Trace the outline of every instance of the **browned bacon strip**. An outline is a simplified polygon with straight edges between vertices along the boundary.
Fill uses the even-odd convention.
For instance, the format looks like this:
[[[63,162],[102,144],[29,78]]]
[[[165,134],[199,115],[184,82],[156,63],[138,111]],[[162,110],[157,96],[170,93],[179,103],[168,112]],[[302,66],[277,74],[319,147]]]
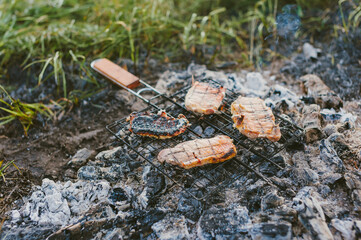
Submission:
[[[157,138],[164,139],[173,137],[178,135],[184,132],[189,125],[188,121],[184,115],[180,114],[177,119],[172,117],[167,116],[166,112],[162,111],[157,114],[145,113],[139,113],[133,112],[127,119],[127,121],[130,121],[130,131],[138,135]]]
[[[243,134],[250,138],[267,138],[274,142],[278,141],[281,138],[281,134],[279,126],[275,124],[275,118],[270,108],[266,106],[263,100],[259,98],[250,98],[241,96],[237,100],[233,102],[231,106],[232,118],[234,122],[234,127],[238,129]]]
[[[185,107],[190,111],[203,114],[208,115],[216,113],[221,104],[223,99],[225,96],[226,88],[222,87],[218,88],[212,86],[208,83],[202,82],[195,82],[188,92],[185,98]]]
[[[177,165],[180,167],[187,169],[211,163],[217,163],[225,161],[234,157],[237,153],[235,145],[233,144],[233,140],[227,136],[223,135],[220,135],[213,138],[207,139],[197,139],[181,143],[172,148],[168,148],[161,151],[158,155],[158,160],[161,162],[166,162],[173,165]]]

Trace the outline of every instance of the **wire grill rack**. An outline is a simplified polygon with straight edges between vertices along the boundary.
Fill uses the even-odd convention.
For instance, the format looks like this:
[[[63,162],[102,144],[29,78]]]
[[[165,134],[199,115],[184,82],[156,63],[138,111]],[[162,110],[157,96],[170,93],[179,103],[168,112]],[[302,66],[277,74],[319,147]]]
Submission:
[[[141,111],[153,112],[154,113],[162,109],[166,110],[167,114],[176,118],[179,114],[185,115],[191,124],[183,134],[169,139],[159,139],[143,137],[134,134],[129,131],[129,124],[124,118],[106,126],[106,127],[118,140],[126,144],[133,151],[193,197],[198,200],[204,200],[212,194],[229,185],[250,171],[269,183],[272,182],[257,171],[257,167],[266,160],[281,170],[282,166],[272,161],[272,157],[294,142],[301,141],[304,130],[285,118],[275,115],[276,121],[280,126],[282,137],[278,142],[272,142],[267,139],[250,139],[240,133],[238,129],[233,128],[233,120],[231,119],[230,104],[240,95],[228,89],[221,108],[220,114],[201,116],[186,110],[184,103],[184,99],[191,85],[183,88],[171,96],[162,94],[158,94],[148,100],[149,107]],[[186,170],[176,166],[165,163],[160,163],[157,159],[157,155],[162,149],[173,147],[182,142],[199,138],[209,138],[220,134],[224,134],[232,138],[237,149],[238,153],[236,157],[223,163],[211,164]],[[258,160],[244,162],[240,156],[243,151],[248,151],[258,156]],[[211,79],[201,79],[215,86],[221,84]]]

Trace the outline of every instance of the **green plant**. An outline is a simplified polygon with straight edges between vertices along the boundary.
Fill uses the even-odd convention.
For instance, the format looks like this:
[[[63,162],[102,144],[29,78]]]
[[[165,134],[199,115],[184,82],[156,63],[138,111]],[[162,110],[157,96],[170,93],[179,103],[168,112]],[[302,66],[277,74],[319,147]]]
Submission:
[[[352,1],[344,0],[340,0],[338,1],[339,9],[340,13],[342,22],[342,27],[338,26],[335,26],[335,30],[339,30],[344,31],[347,36],[351,28],[356,28],[359,26],[361,19],[361,3],[356,4]],[[342,5],[342,4],[346,2],[349,2],[353,9],[349,12],[348,19],[346,19]],[[335,31],[336,33],[337,35],[337,31]]]
[[[7,170],[9,166],[12,165],[21,173],[20,169],[17,166],[14,162],[14,160],[10,161],[9,161],[3,166],[2,166],[4,162],[4,159],[0,160],[0,177],[2,177],[5,183],[6,180],[5,175],[6,168]]]
[[[23,127],[25,136],[26,136],[30,126],[33,125],[33,121],[36,117],[38,113],[45,116],[45,117],[50,118],[54,115],[50,108],[41,103],[25,103],[18,100],[13,99],[7,92],[0,84],[0,88],[10,102],[5,101],[4,98],[0,98],[0,103],[3,104],[3,107],[0,107],[0,109],[8,115],[0,117],[0,125],[6,124],[14,120],[18,119]]]
[[[261,61],[260,56],[263,54],[260,52],[263,47],[264,40],[267,34],[274,37],[272,38],[276,38],[276,17],[278,5],[278,0],[260,0],[255,3],[254,8],[253,8],[247,12],[245,21],[250,23],[250,41],[249,58],[252,63],[255,54],[258,61],[256,62]]]

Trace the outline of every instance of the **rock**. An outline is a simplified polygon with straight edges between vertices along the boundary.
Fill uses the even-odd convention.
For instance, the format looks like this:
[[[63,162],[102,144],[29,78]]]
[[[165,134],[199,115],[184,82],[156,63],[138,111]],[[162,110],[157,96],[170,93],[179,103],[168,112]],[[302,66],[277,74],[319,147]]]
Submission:
[[[68,166],[75,167],[73,168],[78,168],[85,164],[89,158],[94,152],[95,151],[89,150],[86,148],[84,148],[77,151],[77,152],[68,163]]]
[[[187,226],[186,221],[184,217],[177,214],[168,214],[165,218],[158,222],[152,225],[152,229],[160,240],[178,240],[189,239],[190,237]]]
[[[318,55],[321,51],[322,50],[318,48],[314,48],[310,43],[304,43],[303,48],[303,53],[305,57],[307,60],[312,59],[317,59]]]
[[[261,205],[262,210],[264,211],[270,208],[274,208],[279,206],[283,204],[284,202],[284,198],[277,195],[277,191],[274,190],[274,191],[268,193],[262,198]]]
[[[244,84],[244,86],[241,90],[242,93],[248,96],[253,96],[260,97],[265,95],[269,89],[269,87],[267,87],[267,83],[265,79],[263,77],[261,73],[257,72],[250,72],[252,73],[247,73],[246,80]]]
[[[122,147],[116,147],[116,148],[98,153],[95,158],[96,160],[100,160],[115,161],[118,159],[119,154],[121,154],[123,149]]]
[[[338,109],[342,107],[343,103],[340,97],[333,91],[327,86],[324,83],[318,76],[311,74],[309,74],[304,76],[299,80],[301,80],[303,84],[303,88],[304,92],[315,99],[316,104],[317,104],[322,108],[331,108]]]
[[[302,111],[303,118],[301,120],[303,128],[305,129],[305,139],[306,143],[310,143],[316,141],[324,137],[322,130],[321,123],[320,107],[319,106],[315,104],[310,104],[312,105],[306,106],[304,107]]]
[[[251,221],[249,217],[247,208],[241,206],[236,204],[232,204],[226,208],[219,206],[213,206],[209,209],[205,211],[199,220],[197,224],[197,236],[201,239],[225,239],[236,238],[246,233],[251,224]]]
[[[356,231],[353,229],[354,223],[352,220],[348,220],[332,219],[331,223],[334,228],[339,232],[341,233],[342,239],[356,239],[356,235],[355,237]]]
[[[322,139],[319,146],[320,152],[320,157],[323,162],[334,172],[337,172],[342,173],[344,170],[345,169],[342,161],[338,156],[336,151],[332,146],[329,140],[327,139]]]
[[[292,226],[290,223],[284,222],[286,223],[278,222],[270,222],[266,223],[262,223],[254,224],[250,230],[250,234],[253,240],[259,240],[257,239],[268,240],[290,240],[292,236]]]
[[[299,216],[297,217],[302,224],[309,232],[312,236],[312,238],[317,239],[324,240],[333,239],[330,229],[329,229],[325,220],[325,216],[323,211],[318,200],[317,201],[318,196],[312,196],[316,193],[314,189],[310,187],[306,187],[301,189],[297,195],[293,200],[293,206],[295,210],[297,210]]]

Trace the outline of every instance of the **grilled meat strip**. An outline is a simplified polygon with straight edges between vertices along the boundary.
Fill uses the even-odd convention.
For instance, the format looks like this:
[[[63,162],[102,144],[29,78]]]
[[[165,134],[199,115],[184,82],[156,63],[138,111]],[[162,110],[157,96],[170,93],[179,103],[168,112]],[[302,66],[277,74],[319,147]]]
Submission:
[[[134,112],[130,114],[126,121],[130,121],[130,126],[129,130],[134,133],[138,135],[157,138],[162,139],[170,138],[178,135],[184,132],[189,125],[189,122],[183,114],[180,114],[177,119],[172,117],[167,116],[166,111],[161,111],[157,114],[145,113],[138,113]]]
[[[281,134],[279,126],[275,122],[275,118],[270,108],[266,106],[263,100],[259,98],[251,98],[239,96],[237,100],[233,102],[231,106],[232,118],[234,122],[234,127],[238,129],[241,133],[250,138],[267,138],[271,141],[276,142],[281,138]]]
[[[203,82],[195,82],[188,92],[185,98],[185,106],[187,110],[203,114],[208,115],[216,113],[221,104],[223,99],[225,96],[226,88],[222,87],[218,88],[214,87],[207,83]]]
[[[187,169],[211,163],[217,163],[225,161],[234,157],[237,153],[236,148],[234,144],[232,139],[225,135],[219,135],[209,139],[197,139],[181,143],[172,148],[163,149],[158,155],[158,160],[163,163],[164,162],[181,167]]]

